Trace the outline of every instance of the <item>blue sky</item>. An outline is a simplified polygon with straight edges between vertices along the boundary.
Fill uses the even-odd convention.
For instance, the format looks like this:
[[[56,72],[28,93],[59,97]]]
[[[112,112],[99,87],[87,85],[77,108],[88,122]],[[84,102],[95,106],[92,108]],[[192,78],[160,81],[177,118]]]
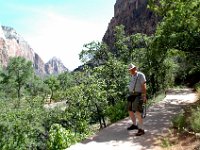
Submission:
[[[12,27],[26,40],[36,53],[38,53],[45,62],[54,56],[60,58],[61,60],[68,69],[72,70],[81,65],[78,54],[80,53],[83,48],[83,45],[92,41],[101,41],[102,38],[106,30],[111,18],[114,16],[114,5],[117,0],[0,0],[0,24],[3,25]]]

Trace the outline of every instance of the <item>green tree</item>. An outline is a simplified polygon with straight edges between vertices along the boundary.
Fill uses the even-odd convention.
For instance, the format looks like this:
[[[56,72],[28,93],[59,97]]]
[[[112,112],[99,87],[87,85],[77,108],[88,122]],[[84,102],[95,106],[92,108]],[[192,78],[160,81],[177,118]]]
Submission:
[[[49,92],[48,85],[45,84],[43,80],[39,77],[35,75],[34,75],[33,79],[30,81],[29,82],[26,86],[25,88],[27,92],[26,100],[28,101],[30,105],[33,105],[34,103],[34,99],[38,99],[37,98],[41,99],[41,105],[43,105],[45,100],[46,100],[47,97]]]
[[[64,73],[59,74],[57,78],[59,81],[60,85],[60,89],[64,92],[71,86],[73,85],[73,78],[72,73],[68,72],[64,72]]]
[[[33,70],[32,64],[31,62],[26,60],[25,58],[21,57],[12,57],[14,58],[10,58],[8,65],[6,69],[7,70],[7,74],[5,74],[5,82],[7,82],[10,89],[14,88],[15,92],[16,90],[16,95],[18,99],[17,107],[18,106],[20,106],[20,100],[22,95],[22,91],[27,83],[32,79],[34,71]]]
[[[48,86],[50,90],[50,104],[54,96],[54,93],[57,92],[55,91],[59,89],[59,84],[60,84],[58,79],[54,76],[51,76],[47,77],[44,81],[44,82],[47,86],[48,84]]]
[[[115,31],[114,38],[115,36],[114,49],[113,47],[114,52],[113,52],[115,57],[122,61],[126,63],[129,63],[131,58],[131,56],[130,58],[131,52],[129,47],[130,43],[130,39],[129,36],[126,35],[124,30],[124,26],[122,25],[120,25],[115,27]]]
[[[83,49],[79,55],[79,59],[84,63],[88,65],[93,65],[93,67],[96,66],[100,65],[104,63],[110,58],[111,54],[109,51],[109,50],[108,46],[105,43],[95,42],[94,41],[84,45],[84,51]]]
[[[200,27],[199,22],[200,7],[199,9],[200,2],[195,0],[188,1],[186,0],[161,0],[159,4],[157,6],[156,4],[152,5],[151,4],[151,8],[155,10],[156,8],[156,12],[163,17],[163,19],[161,23],[160,23],[156,32],[156,38],[159,48],[165,48],[169,49],[172,48],[188,52],[194,51],[199,51],[199,35],[200,37],[199,31]]]
[[[181,72],[187,71],[187,75],[195,73],[200,72],[199,68],[200,68],[199,64],[200,56],[199,50],[200,34],[200,26],[199,21],[200,15],[200,1],[194,0],[188,1],[190,0],[160,0],[159,3],[154,0],[150,0],[149,3],[149,7],[160,16],[163,18],[158,27],[155,34],[154,40],[152,44],[152,47],[156,48],[160,52],[161,56],[162,54],[166,54],[173,49],[181,51],[187,53],[185,54],[186,58],[185,61],[187,62],[185,68],[184,66],[183,70],[178,70]],[[183,76],[179,76],[179,78],[184,78]],[[184,75],[185,77],[185,72]]]

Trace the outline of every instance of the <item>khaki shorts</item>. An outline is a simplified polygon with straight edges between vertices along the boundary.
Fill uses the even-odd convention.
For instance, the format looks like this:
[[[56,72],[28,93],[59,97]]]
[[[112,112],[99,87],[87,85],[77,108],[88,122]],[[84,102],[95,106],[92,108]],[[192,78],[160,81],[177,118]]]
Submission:
[[[128,97],[128,111],[130,111],[137,112],[135,111],[142,113],[143,109],[142,107],[143,105],[143,101],[141,96],[137,96],[131,95]]]

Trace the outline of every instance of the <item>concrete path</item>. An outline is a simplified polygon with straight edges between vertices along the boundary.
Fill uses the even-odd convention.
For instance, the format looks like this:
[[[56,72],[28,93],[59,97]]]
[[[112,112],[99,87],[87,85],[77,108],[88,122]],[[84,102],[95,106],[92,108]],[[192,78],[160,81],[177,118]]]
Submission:
[[[126,118],[113,124],[106,128],[102,130],[94,136],[80,143],[73,145],[66,150],[93,150],[97,149],[108,150],[158,150],[160,149],[156,139],[168,132],[171,125],[171,120],[175,115],[181,111],[181,107],[184,105],[195,102],[197,98],[194,92],[190,89],[183,89],[181,90],[172,90],[168,92],[164,100],[148,108],[146,118],[144,119],[145,135],[138,137],[134,136],[137,131],[127,131],[127,127],[131,125],[131,122],[129,118]]]

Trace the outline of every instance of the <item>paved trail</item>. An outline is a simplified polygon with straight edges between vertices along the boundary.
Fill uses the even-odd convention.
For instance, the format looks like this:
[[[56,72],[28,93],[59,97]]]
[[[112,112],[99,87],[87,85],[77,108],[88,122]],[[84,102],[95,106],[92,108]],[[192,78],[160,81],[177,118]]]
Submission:
[[[131,123],[130,119],[126,118],[102,130],[94,136],[80,143],[73,145],[66,150],[93,150],[97,149],[108,150],[159,150],[159,146],[156,144],[158,137],[163,136],[163,134],[168,132],[168,130],[171,125],[171,120],[174,115],[181,111],[181,106],[189,104],[187,103],[192,103],[196,101],[196,96],[194,92],[190,89],[183,89],[181,90],[173,90],[170,92],[168,92],[164,100],[148,108],[147,112],[147,116],[144,120],[145,135],[138,137],[134,136],[137,131],[127,131],[126,129]]]

